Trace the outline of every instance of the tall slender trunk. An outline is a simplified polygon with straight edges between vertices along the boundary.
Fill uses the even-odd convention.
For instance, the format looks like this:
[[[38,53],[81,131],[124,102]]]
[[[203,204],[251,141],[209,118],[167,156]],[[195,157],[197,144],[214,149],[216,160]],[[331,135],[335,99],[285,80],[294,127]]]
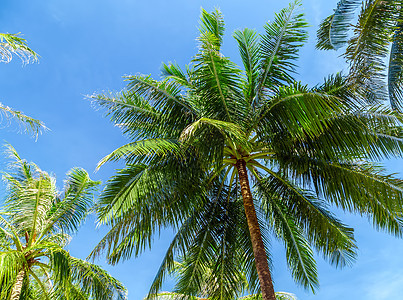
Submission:
[[[251,193],[245,160],[238,160],[236,164],[239,176],[244,207],[252,243],[256,267],[260,283],[263,300],[274,300],[276,299],[273,285],[262,237],[253,201],[252,193]]]
[[[12,289],[11,294],[10,300],[19,300],[22,289],[23,282],[25,275],[25,270],[21,270],[18,274],[16,278],[16,282]]]

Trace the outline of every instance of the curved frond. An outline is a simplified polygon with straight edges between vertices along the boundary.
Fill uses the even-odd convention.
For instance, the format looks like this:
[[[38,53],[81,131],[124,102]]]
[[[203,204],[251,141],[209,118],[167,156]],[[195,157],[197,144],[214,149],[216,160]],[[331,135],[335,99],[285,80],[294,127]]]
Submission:
[[[7,123],[11,123],[11,121],[16,120],[21,129],[27,132],[37,135],[43,131],[47,129],[43,122],[26,115],[20,111],[14,110],[11,108],[0,103],[0,122],[4,123],[4,121]],[[8,125],[10,124],[5,124]]]
[[[285,243],[287,262],[289,267],[295,280],[305,288],[310,289],[314,292],[318,287],[319,285],[317,270],[313,252],[304,234],[295,221],[293,216],[288,214],[288,212],[281,202],[273,203],[270,208],[270,213],[273,214],[273,228],[277,237],[281,239]]]
[[[113,161],[117,161],[121,159],[125,159],[129,163],[135,163],[138,156],[144,157],[151,156],[164,156],[170,154],[177,156],[179,158],[183,156],[180,144],[176,140],[168,139],[157,139],[149,139],[133,142],[120,147],[105,157],[98,163],[97,168],[98,169],[107,162]]]
[[[288,87],[283,87],[279,89],[276,96],[261,109],[252,128],[256,128],[257,133],[260,139],[265,138],[270,139],[278,135],[280,144],[285,135],[289,135],[294,139],[305,139],[306,136],[311,137],[317,136],[326,130],[328,119],[338,114],[344,109],[343,105],[338,98],[322,93],[311,91],[305,86],[297,83]]]
[[[46,234],[48,230],[51,230],[54,226],[66,232],[76,232],[81,223],[85,220],[90,208],[93,206],[94,200],[93,198],[98,186],[101,182],[91,180],[88,174],[85,170],[79,168],[75,168],[68,173],[65,182],[64,193],[63,198],[56,201],[52,210],[48,217],[49,219],[49,223],[43,232],[42,235]]]
[[[71,263],[71,270],[72,282],[80,287],[81,292],[86,294],[92,299],[107,300],[112,299],[123,300],[127,300],[127,291],[121,282],[114,278],[101,268],[96,265],[80,259],[71,257],[70,261]]]
[[[255,88],[259,72],[260,50],[259,45],[258,34],[253,30],[246,28],[242,30],[236,30],[234,33],[234,37],[237,41],[239,50],[243,64],[245,69],[246,77],[246,81],[244,85],[244,95],[250,105],[251,105],[255,96]]]
[[[108,94],[101,94],[89,96],[94,106],[98,108],[106,109],[106,116],[110,116],[113,123],[122,129],[123,133],[128,135],[133,139],[158,132],[158,127],[156,125],[161,113],[155,109],[150,103],[141,97],[123,90],[122,92],[115,94],[110,93]]]
[[[375,102],[386,99],[387,95],[385,87],[386,87],[385,58],[389,51],[389,44],[394,32],[395,25],[398,15],[398,9],[402,4],[400,0],[389,1],[377,0],[372,1],[365,1],[362,7],[357,26],[355,27],[353,37],[349,40],[345,55],[344,55],[351,66],[351,76],[360,82],[362,92],[367,95],[368,102]]]
[[[351,265],[355,258],[357,248],[353,233],[353,229],[347,227],[343,224],[329,211],[325,202],[319,199],[311,192],[302,189],[293,183],[287,178],[278,173],[271,172],[270,176],[259,181],[258,188],[264,196],[262,203],[263,207],[266,207],[266,211],[270,213],[270,204],[266,201],[276,201],[285,208],[288,215],[292,215],[296,223],[306,234],[307,238],[314,247],[330,262],[336,266],[340,266]]]
[[[128,86],[129,91],[136,97],[144,97],[145,100],[149,101],[149,104],[160,113],[160,117],[156,121],[158,132],[157,130],[158,137],[175,137],[175,132],[179,131],[190,122],[195,119],[198,113],[187,99],[181,93],[181,86],[177,83],[168,79],[161,81],[154,80],[147,76],[135,75],[137,76],[127,76],[125,80],[129,81]],[[149,134],[153,134],[152,130]]]
[[[16,34],[0,33],[0,62],[4,62],[9,63],[12,59],[14,55],[18,56],[22,61],[24,63],[28,63],[36,61],[38,56],[32,49],[27,46],[26,40],[20,37],[20,33]]]
[[[401,203],[403,196],[403,188],[402,181],[389,174],[385,174],[383,169],[373,164],[365,163],[329,163],[324,160],[309,158],[300,156],[296,157],[289,156],[286,163],[283,163],[285,171],[289,172],[289,176],[296,178],[302,181],[305,186],[309,187],[313,186],[317,192],[330,202],[346,211],[357,213],[371,218],[375,227],[387,231],[391,234],[398,236],[402,236]]]
[[[348,37],[348,33],[351,21],[353,20],[355,11],[361,2],[360,0],[342,0],[338,2],[338,3],[334,13],[322,21],[317,32],[317,41],[316,48],[322,50],[337,50],[343,46],[347,41]]]
[[[191,78],[188,77],[186,73],[181,70],[179,66],[175,63],[171,63],[167,64],[163,63],[162,66],[162,74],[164,78],[175,81],[178,84],[183,86],[184,87],[189,88],[193,88],[193,85],[191,81]]]

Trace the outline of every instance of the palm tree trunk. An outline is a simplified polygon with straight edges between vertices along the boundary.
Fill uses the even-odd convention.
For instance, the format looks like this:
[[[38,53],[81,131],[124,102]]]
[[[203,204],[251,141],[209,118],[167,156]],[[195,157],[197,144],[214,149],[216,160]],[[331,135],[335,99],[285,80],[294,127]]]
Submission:
[[[18,274],[16,278],[16,282],[12,290],[10,300],[19,300],[22,289],[23,282],[25,275],[25,270],[21,270]]]
[[[250,189],[248,175],[246,167],[246,162],[243,160],[238,160],[236,164],[239,176],[244,207],[252,243],[256,267],[260,283],[263,300],[274,300],[276,299],[273,285],[267,259],[266,252],[264,246],[253,200],[252,194]]]

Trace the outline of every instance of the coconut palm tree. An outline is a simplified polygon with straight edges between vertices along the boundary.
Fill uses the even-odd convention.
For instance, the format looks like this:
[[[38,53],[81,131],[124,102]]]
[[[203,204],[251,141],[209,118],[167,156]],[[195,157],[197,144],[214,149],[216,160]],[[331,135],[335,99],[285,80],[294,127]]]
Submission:
[[[10,154],[14,160],[11,166],[11,171],[3,175],[7,185],[6,199],[0,210],[0,298],[9,300],[30,299],[126,299],[126,291],[123,285],[100,267],[81,259],[73,257],[65,248],[71,239],[68,233],[74,233],[85,218],[93,201],[93,195],[99,183],[91,180],[86,171],[78,168],[68,172],[63,192],[57,191],[55,178],[42,171],[34,163],[28,163],[20,158],[15,150],[9,145]]]
[[[386,108],[362,105],[365,101],[356,82],[339,74],[328,77],[322,85],[310,87],[294,80],[298,50],[307,39],[306,24],[296,1],[277,14],[273,22],[265,25],[265,32],[260,35],[249,29],[235,31],[244,71],[221,53],[224,25],[221,13],[217,10],[211,13],[202,10],[198,53],[184,72],[175,64],[163,65],[163,79],[159,81],[143,75],[127,76],[128,90],[117,94],[93,95],[93,101],[102,108],[133,142],[119,148],[103,159],[100,164],[125,158],[126,166],[108,181],[98,203],[99,223],[111,225],[110,232],[102,239],[91,255],[95,256],[105,250],[110,264],[136,256],[152,243],[153,235],[172,225],[177,231],[151,288],[149,299],[157,294],[167,273],[173,269],[175,257],[184,257],[187,266],[176,286],[176,292],[194,296],[200,291],[205,269],[210,268],[214,271],[209,280],[209,299],[233,299],[237,292],[238,274],[246,274],[251,287],[260,288],[263,300],[276,299],[270,271],[269,239],[272,235],[284,243],[289,267],[296,281],[305,287],[314,290],[319,286],[313,248],[332,264],[338,266],[348,265],[354,260],[356,247],[352,229],[343,224],[330,212],[329,205],[368,217],[376,227],[401,237],[402,182],[372,162],[389,157],[401,157],[403,148],[400,115]]]
[[[403,82],[403,37],[402,33],[403,0],[370,0],[366,1],[352,0],[340,0],[333,14],[328,17],[322,22],[318,31],[318,39],[317,48],[325,50],[336,50],[345,47],[344,57],[350,66],[350,77],[360,82],[362,93],[366,93],[371,102],[389,101],[393,109],[403,109],[403,96],[402,92]],[[355,17],[357,10],[361,7],[356,25],[351,24]],[[353,30],[352,35],[349,33]]]
[[[20,58],[23,63],[28,63],[36,61],[38,56],[32,49],[28,47],[25,39],[21,38],[18,34],[0,33],[0,62],[9,63],[12,59],[14,54],[15,55]],[[20,111],[14,110],[8,106],[4,105],[0,102],[0,122],[15,120],[19,121],[19,125],[25,130],[32,133],[37,134],[42,130],[46,130],[45,125],[40,121],[24,114]]]

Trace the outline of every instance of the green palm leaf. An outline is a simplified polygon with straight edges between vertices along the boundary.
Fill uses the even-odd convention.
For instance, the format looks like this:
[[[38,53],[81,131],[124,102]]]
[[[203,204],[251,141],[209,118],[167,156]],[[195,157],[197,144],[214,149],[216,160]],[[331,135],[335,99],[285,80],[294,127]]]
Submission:
[[[18,34],[0,33],[0,62],[5,62],[7,63],[11,61],[14,55],[18,56],[24,63],[28,63],[32,61],[37,61],[37,54],[31,49],[28,46],[25,39],[21,38]]]
[[[402,92],[403,84],[402,78],[403,54],[403,44],[402,27],[403,25],[400,21],[396,30],[393,37],[393,41],[390,53],[389,61],[388,78],[389,98],[392,108],[395,109],[401,108],[402,98]]]
[[[297,58],[298,49],[302,46],[307,39],[307,33],[305,29],[307,26],[302,14],[297,11],[300,5],[298,1],[294,1],[286,8],[280,11],[276,16],[274,21],[265,25],[265,34],[261,36],[260,51],[261,60],[259,77],[256,87],[256,101],[263,101],[263,94],[293,81],[292,73],[295,73],[295,66],[294,62]]]
[[[122,284],[99,267],[71,256],[68,251],[63,249],[69,242],[71,238],[66,232],[74,233],[85,218],[93,203],[93,196],[99,183],[91,180],[86,171],[77,168],[69,171],[63,192],[57,190],[55,179],[34,164],[21,159],[15,149],[9,146],[10,156],[14,159],[9,173],[4,174],[7,186],[5,203],[0,208],[0,282],[1,286],[0,293],[1,299],[89,299],[112,299],[116,294],[118,299],[126,299],[126,291]]]

